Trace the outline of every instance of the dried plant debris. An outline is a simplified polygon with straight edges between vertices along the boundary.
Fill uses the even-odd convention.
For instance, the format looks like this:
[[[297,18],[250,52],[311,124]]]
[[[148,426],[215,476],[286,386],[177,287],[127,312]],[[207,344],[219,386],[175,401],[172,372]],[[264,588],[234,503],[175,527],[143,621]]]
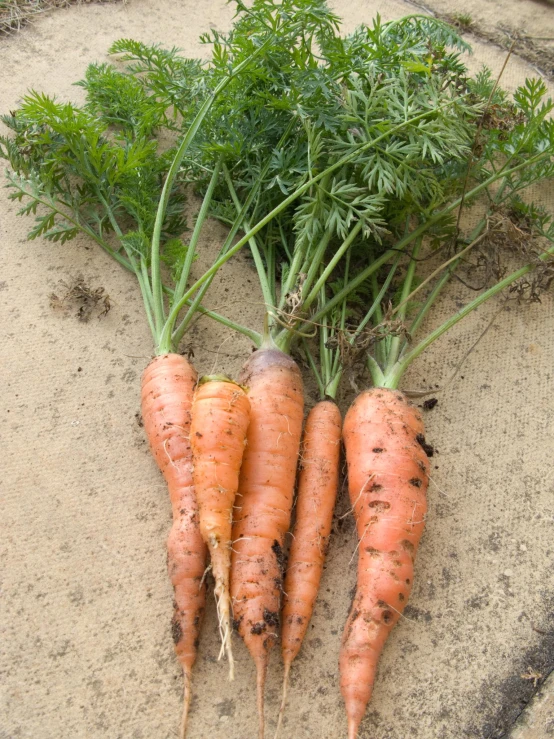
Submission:
[[[19,30],[28,23],[32,21],[34,17],[47,11],[57,8],[67,7],[84,2],[90,2],[90,0],[0,0],[0,37],[4,34],[10,34]],[[113,2],[116,0],[95,0],[95,2]]]
[[[76,308],[75,316],[82,322],[88,322],[94,314],[99,318],[105,317],[111,309],[111,300],[104,287],[90,287],[82,275],[78,275],[68,282],[60,280],[60,294],[54,293],[50,294],[50,304],[53,309],[72,313]]]

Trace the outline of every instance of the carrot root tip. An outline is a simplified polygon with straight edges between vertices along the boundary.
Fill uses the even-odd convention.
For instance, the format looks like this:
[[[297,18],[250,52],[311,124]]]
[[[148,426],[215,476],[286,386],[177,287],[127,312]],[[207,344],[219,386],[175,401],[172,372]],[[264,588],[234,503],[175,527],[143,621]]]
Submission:
[[[289,675],[290,669],[290,663],[285,663],[283,684],[282,693],[282,699],[279,711],[277,725],[274,737],[274,739],[278,739],[280,734],[285,710],[288,690]]]
[[[264,697],[265,683],[267,668],[267,659],[260,661],[256,661],[257,675],[257,706],[259,722],[259,739],[264,739],[265,728],[264,709]]]
[[[359,722],[352,718],[348,718],[348,739],[357,739],[358,733]]]
[[[184,673],[184,690],[183,709],[180,734],[180,739],[185,739],[189,709],[191,700],[191,677],[189,672],[185,668]]]
[[[229,664],[229,680],[234,681],[234,659],[232,649],[232,634],[231,617],[230,596],[228,587],[225,582],[216,581],[215,593],[218,617],[218,622],[221,639],[221,646],[218,658],[220,660],[226,652]]]

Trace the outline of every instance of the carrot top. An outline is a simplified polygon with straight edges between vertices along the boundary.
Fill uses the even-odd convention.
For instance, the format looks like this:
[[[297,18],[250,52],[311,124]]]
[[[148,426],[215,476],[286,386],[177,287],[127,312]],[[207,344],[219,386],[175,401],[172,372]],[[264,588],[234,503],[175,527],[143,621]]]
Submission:
[[[369,348],[368,366],[374,383],[396,388],[406,367],[449,327],[490,297],[515,284],[515,294],[535,297],[546,284],[554,235],[551,216],[521,197],[530,186],[554,175],[554,127],[549,117],[553,107],[542,80],[529,80],[510,98],[485,69],[471,79],[459,53],[470,48],[445,22],[415,14],[385,24],[379,18],[342,37],[338,18],[322,0],[256,0],[249,6],[234,0],[237,14],[230,32],[205,34],[201,40],[213,47],[209,64],[182,57],[178,52],[123,39],[110,49],[125,64],[123,71],[112,65],[91,65],[83,82],[88,101],[80,108],[32,91],[18,111],[2,118],[15,135],[0,138],[0,156],[10,160],[10,198],[23,201],[22,214],[35,214],[36,222],[28,237],[64,242],[83,231],[137,277],[158,354],[176,349],[198,311],[244,334],[259,348],[265,340],[287,353],[295,339],[309,337],[327,320],[341,339],[341,358],[331,360],[336,385],[348,351]],[[216,272],[245,245],[251,250],[268,316],[267,335],[204,308],[202,301]],[[462,311],[417,344],[411,343],[443,288],[451,278],[468,280],[468,260],[479,269],[484,266],[483,292]],[[193,284],[189,284],[202,227],[210,213],[231,226],[216,260]],[[193,182],[204,197],[187,244],[182,241],[184,186]],[[523,266],[502,278],[497,258],[511,228],[516,233],[517,255]],[[474,228],[464,231],[461,214],[479,198],[486,198],[485,213]],[[179,138],[167,152],[158,151],[157,134],[162,128]],[[545,248],[529,245],[536,235],[546,239]],[[436,269],[421,270],[448,251]],[[330,315],[345,311],[338,323]],[[524,283],[532,269],[537,277]]]

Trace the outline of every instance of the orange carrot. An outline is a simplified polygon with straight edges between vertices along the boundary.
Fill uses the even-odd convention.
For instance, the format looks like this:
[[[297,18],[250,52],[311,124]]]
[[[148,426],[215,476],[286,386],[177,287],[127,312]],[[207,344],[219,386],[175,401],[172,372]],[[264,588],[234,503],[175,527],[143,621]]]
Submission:
[[[173,515],[173,523],[167,543],[168,557],[168,569],[175,595],[172,631],[176,653],[184,671],[184,705],[181,732],[184,737],[191,694],[191,672],[195,661],[201,623],[205,605],[205,588],[203,580],[207,562],[207,551],[200,532],[197,506],[192,479],[192,458],[189,438],[192,399],[197,377],[195,370],[184,357],[176,354],[166,354],[155,358],[144,371],[142,379],[142,414],[145,431],[154,457],[168,485]]]
[[[212,571],[215,581],[215,590],[223,649],[227,652],[230,668],[230,679],[234,678],[234,665],[231,644],[231,617],[229,584],[231,560],[231,539],[233,508],[238,486],[239,472],[244,451],[250,410],[250,404],[245,392],[241,387],[226,378],[214,377],[204,377],[200,382],[194,395],[190,436],[193,458],[193,478],[199,510],[200,530],[210,552]]]
[[[346,706],[349,739],[354,739],[371,695],[379,657],[388,636],[406,605],[412,585],[414,560],[424,527],[429,467],[424,449],[423,424],[419,411],[411,405],[401,392],[377,388],[360,394],[346,414],[343,433],[348,467],[349,492],[356,521],[359,540],[357,588],[343,634],[340,658],[341,690]]]
[[[240,475],[233,535],[231,590],[235,625],[246,644],[256,664],[258,709],[260,726],[259,737],[264,735],[263,696],[269,652],[277,637],[282,587],[284,537],[289,528],[303,416],[303,390],[300,372],[295,362],[288,356],[276,349],[261,349],[254,353],[244,367],[240,382],[248,387],[251,411],[246,448]]]
[[[298,493],[296,505],[296,518],[284,586],[284,603],[282,613],[282,653],[284,664],[283,694],[276,734],[280,731],[286,700],[289,673],[291,665],[299,651],[310,621],[318,591],[331,529],[333,512],[338,488],[341,432],[341,414],[336,404],[328,399],[318,403],[309,413],[304,430],[301,467],[298,484]]]

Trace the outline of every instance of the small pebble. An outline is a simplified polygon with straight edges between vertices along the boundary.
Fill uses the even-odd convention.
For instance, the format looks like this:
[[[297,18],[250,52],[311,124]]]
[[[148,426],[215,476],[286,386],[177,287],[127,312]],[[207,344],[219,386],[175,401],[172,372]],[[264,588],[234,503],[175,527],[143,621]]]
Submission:
[[[519,551],[526,552],[527,550],[527,549],[526,545],[522,543],[519,548],[521,550]]]
[[[509,570],[504,571],[504,573],[503,573],[505,577],[509,578],[513,576],[513,571],[508,569]]]

